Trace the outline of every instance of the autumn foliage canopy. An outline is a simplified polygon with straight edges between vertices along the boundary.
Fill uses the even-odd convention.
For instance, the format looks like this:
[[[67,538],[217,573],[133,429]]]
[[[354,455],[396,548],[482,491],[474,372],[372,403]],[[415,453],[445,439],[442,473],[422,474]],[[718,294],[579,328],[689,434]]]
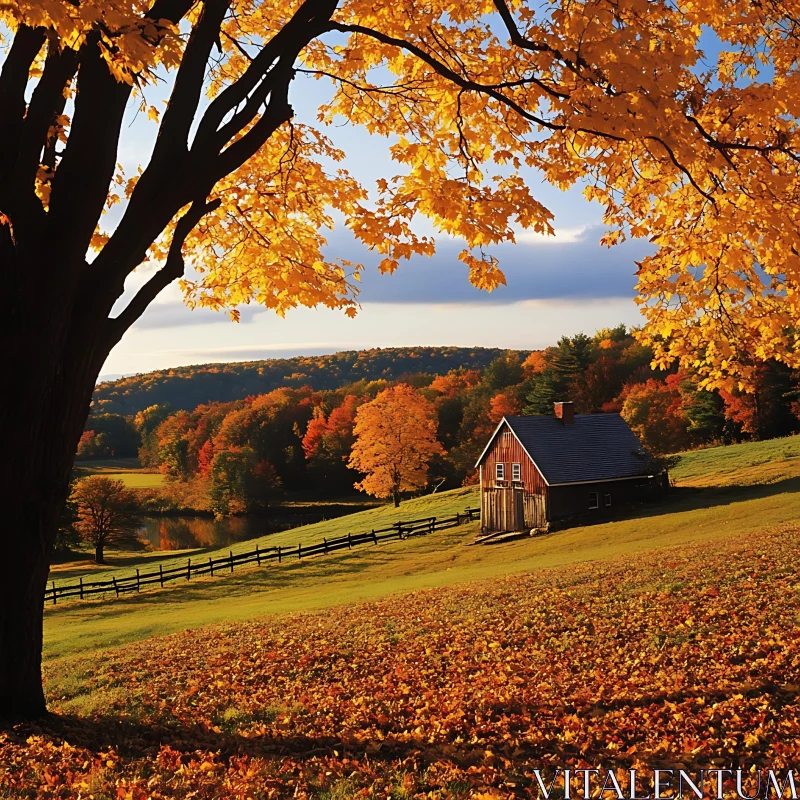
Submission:
[[[775,357],[796,363],[800,257],[798,225],[798,50],[793,3],[706,2],[680,5],[642,0],[553,2],[545,12],[526,0],[486,0],[469,4],[440,0],[375,3],[370,0],[205,0],[24,1],[0,7],[9,64],[38,80],[41,90],[25,122],[24,140],[39,148],[35,126],[46,131],[41,159],[30,175],[38,206],[46,213],[67,198],[58,172],[69,168],[71,136],[81,134],[80,81],[74,79],[83,51],[94,46],[113,75],[161,129],[150,167],[111,179],[105,203],[128,205],[116,231],[98,226],[90,243],[97,251],[95,274],[114,269],[131,220],[165,180],[172,180],[177,206],[164,218],[154,212],[139,236],[135,258],[163,263],[183,250],[192,268],[162,271],[121,316],[119,327],[129,324],[165,284],[179,277],[187,302],[235,312],[240,303],[258,302],[282,314],[293,306],[322,304],[356,313],[356,284],[363,266],[329,256],[324,232],[339,217],[361,242],[382,254],[381,271],[392,272],[404,258],[434,252],[435,241],[414,231],[412,218],[426,215],[441,234],[460,237],[471,283],[489,290],[506,281],[490,249],[524,229],[551,233],[553,217],[517,171],[532,167],[562,190],[582,181],[586,195],[604,205],[608,245],[630,236],[650,238],[659,248],[639,266],[639,294],[648,323],[644,336],[660,361],[677,358],[705,369],[711,379],[748,378],[757,360]],[[388,138],[398,174],[381,179],[372,193],[342,166],[345,154],[323,130],[342,118]],[[320,107],[318,127],[292,121],[289,84],[299,77],[331,83],[330,101]],[[173,93],[165,110],[148,104],[146,88],[158,75],[172,74]],[[163,155],[189,136],[180,176],[168,176]],[[1,202],[0,220],[7,236],[15,236],[14,205]],[[59,113],[48,118],[47,92],[63,97]],[[194,186],[186,182],[185,169],[200,175]]]

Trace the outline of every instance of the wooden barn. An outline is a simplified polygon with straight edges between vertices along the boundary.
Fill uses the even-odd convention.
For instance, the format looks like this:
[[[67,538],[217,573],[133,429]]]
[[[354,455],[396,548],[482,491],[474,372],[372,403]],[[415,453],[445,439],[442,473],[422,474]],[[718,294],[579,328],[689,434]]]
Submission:
[[[530,530],[549,527],[551,523],[590,515],[603,516],[620,507],[634,503],[660,492],[668,483],[666,474],[655,474],[652,461],[637,438],[619,414],[601,413],[575,415],[571,401],[554,403],[554,415],[503,417],[475,466],[479,469],[481,493],[481,528],[483,533]]]

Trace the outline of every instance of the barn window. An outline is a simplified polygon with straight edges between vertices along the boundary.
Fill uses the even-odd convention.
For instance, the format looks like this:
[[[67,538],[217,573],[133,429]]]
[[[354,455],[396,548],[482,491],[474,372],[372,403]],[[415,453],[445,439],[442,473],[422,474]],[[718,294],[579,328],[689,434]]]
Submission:
[[[604,497],[606,507],[610,507],[612,504],[611,498],[611,494],[610,493],[606,493]]]
[[[504,463],[496,463],[496,480],[505,480],[505,467]]]
[[[521,465],[518,463],[512,463],[512,481],[521,481]]]
[[[599,509],[599,493],[595,492],[589,492],[589,509]]]

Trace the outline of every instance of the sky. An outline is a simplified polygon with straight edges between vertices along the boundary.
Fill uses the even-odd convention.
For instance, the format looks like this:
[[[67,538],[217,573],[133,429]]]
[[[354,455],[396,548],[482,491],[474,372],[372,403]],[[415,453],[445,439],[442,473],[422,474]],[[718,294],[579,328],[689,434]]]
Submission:
[[[367,250],[342,226],[328,236],[328,255],[365,263],[357,318],[349,320],[341,311],[302,309],[291,311],[283,318],[252,305],[241,308],[241,323],[232,323],[227,314],[184,307],[177,286],[167,288],[111,353],[101,373],[101,379],[181,365],[329,353],[347,349],[425,345],[477,346],[534,349],[554,343],[559,337],[624,323],[635,326],[642,321],[634,301],[635,263],[649,251],[647,242],[630,242],[608,249],[598,243],[603,232],[601,207],[584,199],[579,188],[564,192],[545,184],[539,174],[530,169],[523,173],[535,196],[553,212],[556,235],[550,238],[521,231],[517,243],[491,248],[507,277],[507,285],[487,294],[469,285],[466,266],[456,258],[463,246],[456,240],[437,235],[437,254],[431,258],[420,257],[404,262],[393,275],[379,275],[375,266],[381,258]],[[346,154],[345,168],[369,189],[378,178],[392,176],[400,170],[389,158],[387,141],[353,125],[337,125],[325,131]],[[145,165],[157,128],[132,109],[126,122],[118,158],[129,176],[140,163]],[[331,91],[324,83],[299,75],[289,98],[300,121],[316,124],[316,110]],[[132,275],[120,305],[149,277],[147,267]],[[166,90],[149,90],[147,104],[158,104],[166,95]],[[119,212],[117,206],[105,222],[112,227]],[[423,219],[416,228],[420,233],[432,233]]]

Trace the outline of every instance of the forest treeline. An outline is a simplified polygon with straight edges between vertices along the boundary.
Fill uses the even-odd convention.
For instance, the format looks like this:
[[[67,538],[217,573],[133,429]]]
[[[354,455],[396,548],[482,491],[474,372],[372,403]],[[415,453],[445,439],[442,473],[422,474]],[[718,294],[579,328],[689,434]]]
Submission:
[[[436,376],[457,368],[482,369],[506,351],[495,348],[427,347],[403,347],[399,348],[377,348],[360,351],[343,351],[327,355],[305,356],[249,362],[217,363],[170,368],[118,379],[100,384],[95,389],[92,406],[94,413],[130,415],[154,405],[168,405],[174,410],[191,410],[203,403],[240,400],[251,395],[265,394],[277,388],[307,386],[317,390],[332,390],[356,381],[400,380],[407,374],[429,373]]]
[[[94,411],[90,417],[78,450],[78,458],[138,455],[143,466],[159,470],[166,476],[165,502],[223,513],[257,511],[285,492],[306,491],[328,496],[349,491],[364,477],[348,466],[355,441],[354,428],[358,408],[392,385],[409,385],[431,411],[440,448],[429,461],[428,486],[454,487],[476,480],[474,464],[492,431],[505,414],[551,414],[554,400],[573,400],[577,413],[620,412],[650,451],[662,454],[710,444],[787,435],[800,430],[799,374],[774,361],[760,366],[754,394],[703,391],[696,376],[683,371],[655,371],[650,367],[651,353],[622,326],[564,338],[549,349],[529,351],[496,351],[483,367],[456,365],[440,374],[404,369],[413,358],[405,351],[369,351],[388,359],[392,352],[402,353],[401,368],[385,369],[399,376],[357,380],[323,390],[310,385],[284,386],[235,400],[204,402],[191,409],[176,409],[158,402],[127,416]],[[442,362],[418,356],[420,366]],[[462,351],[476,358],[491,352]],[[325,379],[335,383],[342,373]]]

